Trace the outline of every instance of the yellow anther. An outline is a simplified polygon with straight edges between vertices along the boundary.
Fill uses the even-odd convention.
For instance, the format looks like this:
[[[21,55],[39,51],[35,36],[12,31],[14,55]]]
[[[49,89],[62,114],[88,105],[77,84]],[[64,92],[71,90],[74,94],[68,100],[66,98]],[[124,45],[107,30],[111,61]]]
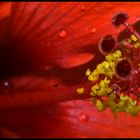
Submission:
[[[110,81],[109,79],[108,81],[106,77],[105,79],[100,81],[100,83],[95,84],[97,85],[92,86],[91,91],[92,91],[91,94],[93,96],[97,95],[100,96],[105,96],[113,90],[109,87]]]
[[[104,58],[106,58],[106,60],[110,62],[110,61],[114,61],[113,60],[112,54],[110,55],[108,55]]]
[[[87,69],[86,74],[86,76],[89,76],[91,73],[90,69]]]
[[[91,91],[90,94],[91,96],[95,96],[96,94],[96,93]]]
[[[116,61],[121,58],[122,54],[120,50],[118,50],[113,54],[113,58],[115,62]]]
[[[94,94],[96,95],[98,90],[100,89],[99,84],[97,84],[93,86],[92,87],[91,89],[93,93]]]
[[[137,103],[136,99],[135,101],[131,99],[133,98],[129,98],[129,101],[131,105],[135,106]]]
[[[84,93],[84,88],[78,88],[76,91],[77,93],[82,94]]]
[[[134,44],[134,48],[136,48],[140,47],[140,42],[138,41]]]
[[[121,101],[124,101],[129,100],[129,97],[127,96],[121,95],[120,98]]]
[[[117,96],[113,93],[112,92],[109,96],[109,98],[112,102],[116,97]]]
[[[104,61],[102,64],[102,66],[106,69],[108,69],[110,65],[109,64],[107,61]]]
[[[105,108],[103,104],[100,100],[96,100],[96,106],[98,110],[99,111],[103,111]]]
[[[136,36],[133,34],[131,36],[131,40],[133,40],[135,42],[138,40]]]
[[[139,112],[140,110],[140,106],[138,106],[131,108],[129,111],[129,112],[132,116],[136,116]]]
[[[118,106],[120,110],[124,110],[125,106],[126,106],[126,102],[124,101],[120,101],[118,104]]]
[[[88,75],[88,80],[93,81],[99,80],[98,79],[100,74],[104,74],[105,75],[111,79],[112,79],[114,72],[115,61],[121,58],[121,52],[120,50],[116,50],[114,53],[107,56],[106,57],[106,61],[104,61],[101,63],[97,65],[96,69],[92,72],[91,73],[90,69],[87,69],[86,74],[87,77]]]
[[[112,79],[114,72],[110,71],[108,71],[106,75],[111,79]]]
[[[128,39],[128,43],[131,43],[133,41],[130,39]]]
[[[98,77],[100,76],[96,75],[89,75],[88,80],[90,81],[94,81],[98,80]]]

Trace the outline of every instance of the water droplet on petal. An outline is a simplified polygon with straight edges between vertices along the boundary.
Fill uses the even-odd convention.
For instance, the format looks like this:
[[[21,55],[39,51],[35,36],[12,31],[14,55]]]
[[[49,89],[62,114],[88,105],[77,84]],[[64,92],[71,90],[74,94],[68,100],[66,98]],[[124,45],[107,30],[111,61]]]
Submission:
[[[4,86],[7,87],[9,86],[9,84],[7,80],[5,83],[4,81]]]
[[[80,122],[87,122],[89,120],[89,116],[88,116],[85,114],[80,114],[78,118]]]
[[[135,70],[135,74],[138,74],[138,72],[139,71]]]
[[[86,31],[89,29],[86,27],[83,29]]]
[[[96,28],[94,28],[96,27],[92,28],[91,32],[94,33],[96,32]]]
[[[0,92],[3,93],[7,93],[11,91],[11,83],[8,81],[1,81],[0,84]]]
[[[82,11],[85,11],[86,7],[85,5],[82,5],[81,8]]]
[[[63,30],[59,33],[59,36],[63,38],[64,37],[66,36],[66,32],[67,31]]]

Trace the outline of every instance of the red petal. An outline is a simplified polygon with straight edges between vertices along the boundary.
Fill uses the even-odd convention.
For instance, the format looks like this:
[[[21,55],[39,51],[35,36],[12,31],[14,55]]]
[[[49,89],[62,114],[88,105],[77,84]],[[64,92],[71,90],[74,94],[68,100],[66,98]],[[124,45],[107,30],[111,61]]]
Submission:
[[[129,116],[121,114],[119,117],[118,121],[114,120],[110,112],[98,113],[92,109],[89,105],[79,102],[80,108],[75,104],[70,105],[64,104],[62,108],[57,107],[58,111],[48,117],[49,112],[45,117],[44,111],[42,114],[37,112],[34,113],[30,112],[26,113],[21,111],[22,113],[18,112],[10,116],[10,115],[1,112],[1,120],[4,122],[1,122],[2,125],[7,127],[12,123],[11,127],[17,131],[24,136],[34,136],[33,133],[39,136],[53,137],[55,132],[55,137],[64,137],[68,136],[71,137],[75,136],[80,137],[128,137],[139,137],[139,117],[136,117],[135,120]],[[22,46],[18,41],[16,43],[12,40],[17,39],[18,34],[21,40],[27,41],[26,43],[22,42],[25,48],[23,49],[28,49],[24,52],[29,52],[27,42],[33,45],[31,48],[35,47],[35,50],[43,50],[36,52],[40,54],[34,54],[41,58],[45,58],[50,57],[46,61],[50,62],[51,59],[53,64],[57,64],[58,59],[62,60],[58,64],[62,66],[66,63],[63,56],[65,54],[72,54],[78,55],[91,49],[91,45],[95,42],[102,36],[108,32],[113,33],[113,29],[108,22],[111,17],[112,17],[112,13],[117,12],[119,8],[119,10],[126,10],[131,17],[135,17],[132,15],[139,12],[138,3],[134,3],[133,11],[131,10],[132,6],[132,3],[129,4],[125,3],[121,3],[121,9],[118,2],[118,8],[116,2],[113,6],[111,3],[101,4],[94,5],[91,9],[90,4],[89,5],[91,13],[90,12],[82,16],[87,18],[86,23],[87,23],[86,27],[90,27],[92,22],[89,22],[89,19],[96,22],[93,24],[97,25],[97,32],[99,29],[99,34],[93,39],[91,34],[91,36],[84,31],[83,34],[81,32],[83,25],[81,25],[84,20],[79,20],[76,26],[76,22],[67,27],[64,21],[67,21],[69,19],[77,21],[79,15],[75,16],[71,15],[71,18],[67,17],[67,14],[62,16],[61,20],[56,25],[57,28],[49,28],[48,24],[52,25],[54,22],[51,14],[47,17],[49,22],[47,24],[45,20],[43,20],[45,25],[44,29],[43,34],[39,33],[41,27],[38,27],[37,23],[38,31],[34,27],[30,35],[32,37],[28,39],[27,29],[23,28],[15,28],[19,21],[19,25],[22,24],[21,18],[15,17],[15,23],[12,22],[11,34],[13,37],[11,41],[15,43],[13,46],[17,43],[19,48],[23,51]],[[86,112],[81,112],[84,114],[88,114],[89,118],[85,126],[80,124],[77,120],[77,116],[79,120],[79,116],[81,110]],[[54,47],[49,49],[43,49],[42,44],[46,44],[46,40],[42,38],[49,38],[51,42],[53,42]],[[61,35],[61,39],[58,39],[60,36],[57,36],[60,32],[67,29],[62,29],[66,26],[68,30],[70,29],[71,34],[64,37],[62,42],[63,33]],[[101,24],[98,24],[102,21],[106,21],[105,25]],[[17,16],[22,17],[23,12],[23,11]],[[53,122],[57,121],[61,123],[58,125]],[[99,13],[103,12],[102,17],[100,17]],[[65,26],[60,26],[61,21]],[[21,32],[20,29],[25,29],[25,31]],[[41,129],[43,124],[44,127],[44,131]],[[36,33],[37,39],[33,37]],[[36,47],[41,45],[41,49]],[[73,129],[68,129],[70,125]],[[65,10],[61,13],[67,13]],[[17,35],[17,29],[20,31]],[[35,128],[35,122],[38,123]],[[65,57],[69,56],[68,59],[72,55],[68,55]],[[66,110],[62,111],[65,106]],[[52,14],[57,15],[53,11]],[[67,20],[64,20],[64,18],[66,16]],[[53,33],[55,35],[47,35]],[[79,111],[79,115],[75,113]],[[44,126],[44,122],[46,122],[46,126]],[[29,28],[33,27],[31,24]],[[45,129],[48,125],[47,131]],[[35,43],[40,43],[38,44],[36,46]],[[88,44],[90,47],[87,49]],[[97,48],[94,47],[96,52]],[[69,110],[72,106],[73,109]],[[95,16],[93,12],[96,12]],[[44,55],[48,53],[48,56]],[[38,61],[39,64],[42,61]],[[38,20],[33,19],[37,22]],[[49,32],[46,31],[48,28]],[[6,115],[10,118],[5,117]],[[83,120],[83,116],[81,119],[80,120]],[[26,129],[28,125],[28,130]],[[101,21],[96,20],[100,19]],[[23,33],[25,34],[23,37]],[[61,64],[63,61],[65,62]],[[47,121],[44,119],[48,119]],[[42,133],[39,131],[43,131]],[[16,31],[15,33],[14,28]],[[59,32],[55,31],[58,30]],[[95,58],[99,59],[98,57]],[[76,63],[75,62],[74,67]],[[23,114],[23,116],[20,115]],[[66,9],[70,8],[65,8]]]
[[[63,67],[67,68],[80,65],[86,63],[94,57],[94,53],[98,50],[94,46],[95,39],[97,38],[96,33],[92,33],[93,29],[98,24],[92,23],[92,19],[94,22],[94,15],[92,9],[95,7],[96,3],[74,3],[76,2],[68,3],[53,3],[49,2],[41,3],[37,2],[37,3],[30,2],[26,3],[22,2],[23,3],[16,3],[12,12],[12,19],[10,31],[10,37],[13,38],[11,43],[19,47],[16,48],[21,50],[17,53],[26,53],[26,57],[32,61],[31,54],[34,59],[38,65],[46,65],[49,63],[53,64],[57,64]],[[85,12],[80,8],[84,6],[86,7]],[[82,55],[84,57],[79,57]],[[33,49],[33,52],[30,51]]]
[[[0,2],[0,19],[4,18],[9,16],[11,12],[11,6],[12,2]]]
[[[34,92],[30,92],[30,94],[22,95],[15,96],[16,100],[14,103],[21,103],[23,106],[25,101],[27,105],[31,105],[30,98],[32,95],[34,99],[32,104],[45,103],[49,100],[50,101],[55,100],[63,100],[76,98],[78,97],[75,94],[75,90],[79,85],[84,86],[78,82],[82,81],[85,85],[84,80],[84,74],[87,67],[95,67],[100,60],[101,56],[98,52],[97,43],[101,36],[109,32],[111,33],[115,33],[115,29],[111,24],[112,13],[114,13],[120,10],[126,11],[134,21],[134,15],[132,15],[140,10],[137,7],[140,3],[121,3],[122,7],[120,8],[120,2],[112,3],[97,3],[93,2],[89,3],[53,3],[49,2],[41,3],[19,2],[21,3],[16,3],[13,7],[12,14],[11,29],[9,33],[11,40],[14,43],[11,48],[12,50],[16,47],[17,51],[9,51],[10,55],[13,52],[18,52],[18,56],[14,55],[15,59],[14,64],[17,60],[17,58],[23,55],[25,59],[25,63],[29,63],[29,67],[32,61],[33,65],[37,64],[42,66],[45,60],[49,63],[54,62],[61,64],[65,67],[70,67],[79,65],[85,61],[89,60],[94,57],[96,58],[86,65],[65,71],[66,70],[59,69],[53,70],[56,72],[48,72],[43,75],[38,79],[35,75],[29,84],[21,84],[24,88],[26,93],[34,89],[34,91],[41,90],[39,94],[35,95],[34,96]],[[16,79],[14,83],[17,90],[21,88],[19,83],[25,83],[25,76],[23,79],[19,76],[20,81]],[[42,46],[42,43],[46,43],[46,40],[48,40],[54,44],[57,44],[49,48]],[[5,100],[13,104],[13,99],[5,97],[1,100]],[[93,26],[97,28],[97,33],[93,34],[91,30]],[[65,36],[64,27],[69,30],[70,34]],[[60,85],[60,88],[54,88],[55,82]],[[132,4],[133,4],[134,8],[133,12],[130,8]],[[43,38],[47,37],[41,42],[36,41]],[[25,66],[22,62],[21,70]],[[98,24],[103,22],[101,21],[106,21],[105,24]],[[60,15],[56,14],[60,9]],[[100,18],[100,12],[104,12]],[[30,36],[26,33],[30,30]],[[63,31],[59,37],[59,31]],[[43,22],[38,23],[40,18]],[[11,65],[12,57],[9,62]],[[92,47],[92,44],[95,44],[95,47]],[[52,78],[48,79],[51,74]],[[55,6],[59,8],[55,10]],[[21,39],[21,43],[17,41]],[[15,66],[11,68],[16,69]],[[56,93],[54,98],[54,94],[51,93]],[[71,12],[70,9],[74,9]],[[49,35],[53,32],[53,35]],[[32,45],[28,45],[27,42]],[[49,10],[51,12],[48,14]],[[13,46],[16,44],[18,46]],[[19,68],[19,65],[16,66]],[[21,44],[24,46],[20,46]],[[18,92],[22,92],[21,90]],[[43,94],[47,92],[47,94]]]
[[[11,7],[12,3],[10,2],[0,2],[0,42],[3,38],[3,34],[4,35],[7,29],[9,18],[11,11]]]
[[[19,138],[17,135],[10,131],[4,128],[0,128],[0,138]]]
[[[130,137],[136,138],[140,137],[139,129],[140,125],[140,116],[134,117],[129,116],[128,114],[120,113],[118,117],[119,118],[115,118],[112,113],[108,110],[102,113],[98,112],[94,106],[90,103],[86,101],[82,101],[78,100],[80,101],[72,101],[66,102],[59,104],[53,104],[49,106],[43,107],[45,108],[32,109],[26,108],[18,110],[4,111],[1,115],[1,120],[0,122],[1,126],[5,126],[6,128],[11,130],[17,134],[22,137],[74,137],[82,137],[86,138],[95,137],[102,137],[109,138],[114,137],[118,138],[125,137],[125,138]],[[4,116],[9,116],[9,118],[8,119]]]
[[[50,63],[53,64],[57,64],[62,67],[67,68],[83,64],[87,62],[93,58],[97,51],[98,51],[96,47],[99,40],[102,36],[109,32],[111,33],[115,33],[114,27],[111,24],[112,14],[122,10],[128,12],[131,18],[131,21],[134,21],[134,14],[139,13],[139,3],[121,3],[117,2],[113,3],[107,2],[98,3],[94,2],[67,2],[69,3],[64,2],[60,3],[44,2],[43,3],[37,2],[21,2],[15,4],[12,14],[13,19],[12,20],[10,32],[11,32],[11,37],[13,38],[12,43],[20,48],[21,52],[26,52],[26,58],[31,53],[33,53],[33,57],[37,57],[36,64],[38,60],[38,65],[42,65]],[[79,61],[74,61],[79,55],[86,53],[86,52],[90,53],[83,60],[83,57],[79,57]],[[34,53],[32,52],[28,53],[29,49],[34,49]],[[133,12],[131,9],[133,4]]]

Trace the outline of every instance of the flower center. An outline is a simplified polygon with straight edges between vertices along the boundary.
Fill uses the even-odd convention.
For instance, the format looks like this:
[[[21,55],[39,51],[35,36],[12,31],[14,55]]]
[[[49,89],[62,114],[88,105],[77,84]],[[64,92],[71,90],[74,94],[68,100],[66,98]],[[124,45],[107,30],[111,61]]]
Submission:
[[[125,13],[120,12],[120,13],[114,16],[112,20],[113,24],[118,27],[122,24],[124,24],[126,28],[131,32],[128,33],[130,33],[129,37],[125,38],[120,42],[116,42],[116,38],[115,40],[112,35],[107,35],[99,41],[99,50],[101,54],[105,55],[105,60],[101,63],[97,65],[96,69],[93,70],[93,72],[88,68],[86,72],[86,76],[87,76],[89,81],[93,82],[94,84],[91,88],[90,94],[93,102],[98,110],[99,112],[103,111],[107,108],[110,108],[112,112],[113,112],[116,116],[118,112],[126,112],[132,115],[137,115],[140,110],[140,105],[138,105],[139,97],[139,87],[140,79],[138,78],[140,75],[140,66],[139,68],[140,63],[139,59],[136,59],[139,57],[140,47],[140,38],[139,34],[135,31],[133,32],[132,28],[130,28],[130,25],[125,21],[128,19],[128,15]],[[82,88],[77,89],[78,94],[83,94],[84,92],[84,88],[80,87]]]

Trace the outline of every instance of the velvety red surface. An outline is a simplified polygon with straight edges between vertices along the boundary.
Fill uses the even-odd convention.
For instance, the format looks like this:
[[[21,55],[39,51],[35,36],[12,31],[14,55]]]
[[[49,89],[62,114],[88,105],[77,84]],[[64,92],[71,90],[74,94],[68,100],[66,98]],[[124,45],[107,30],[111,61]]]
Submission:
[[[130,17],[130,23],[134,23],[139,13],[140,2],[18,2],[16,3],[0,3],[1,16],[0,29],[1,29],[0,38],[1,43],[0,52],[0,76],[7,79],[12,88],[8,94],[3,88],[1,88],[0,105],[1,113],[0,118],[0,126],[7,129],[1,129],[1,137],[15,136],[16,135],[22,137],[140,137],[139,130],[139,116],[135,117],[132,117],[126,114],[120,113],[117,119],[115,119],[112,113],[108,110],[102,113],[97,112],[93,104],[88,101],[81,100],[89,97],[88,93],[90,85],[85,79],[85,70],[89,67],[94,68],[103,58],[98,51],[98,43],[101,37],[109,33],[113,34],[115,37],[118,33],[118,30],[111,23],[112,16],[119,11],[126,11]],[[82,96],[76,95],[75,89],[82,86],[86,87],[86,94]]]

